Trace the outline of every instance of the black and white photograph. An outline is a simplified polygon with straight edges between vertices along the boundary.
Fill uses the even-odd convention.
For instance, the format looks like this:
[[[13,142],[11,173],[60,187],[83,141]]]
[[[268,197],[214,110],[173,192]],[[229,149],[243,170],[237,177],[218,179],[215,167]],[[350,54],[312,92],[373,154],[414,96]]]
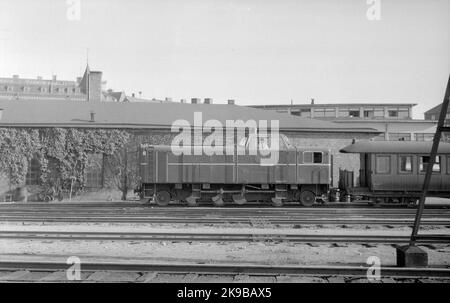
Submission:
[[[292,289],[298,284],[386,284],[450,283],[450,0],[146,0],[0,0],[0,284],[47,284],[112,283],[168,286],[163,298],[186,301],[279,300],[284,286]]]

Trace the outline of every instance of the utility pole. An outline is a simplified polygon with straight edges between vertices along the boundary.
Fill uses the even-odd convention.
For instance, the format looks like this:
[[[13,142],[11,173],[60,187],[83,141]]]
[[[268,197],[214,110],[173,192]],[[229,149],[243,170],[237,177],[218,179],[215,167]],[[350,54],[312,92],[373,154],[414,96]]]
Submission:
[[[418,233],[426,199],[428,192],[433,170],[433,166],[435,165],[440,141],[443,132],[450,132],[450,126],[445,124],[446,116],[448,111],[450,100],[450,75],[449,77],[446,89],[436,130],[434,137],[429,159],[426,169],[426,173],[419,202],[411,235],[409,245],[403,246],[397,248],[397,266],[418,267],[424,267],[428,265],[428,257],[426,252],[416,246],[416,243],[418,239],[432,238],[432,235],[418,237]]]

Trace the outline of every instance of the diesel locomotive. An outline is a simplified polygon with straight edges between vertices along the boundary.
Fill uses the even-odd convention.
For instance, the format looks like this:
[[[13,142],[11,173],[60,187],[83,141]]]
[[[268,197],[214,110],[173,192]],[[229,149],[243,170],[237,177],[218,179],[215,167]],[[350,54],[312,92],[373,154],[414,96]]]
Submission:
[[[194,150],[202,147],[194,146],[190,147],[192,152],[177,155],[173,153],[171,147],[158,145],[142,146],[138,150],[138,160],[141,183],[138,191],[143,199],[150,199],[162,206],[166,205],[171,201],[177,201],[190,206],[196,206],[201,201],[209,201],[217,206],[222,206],[227,202],[243,205],[247,202],[259,202],[270,203],[275,206],[281,206],[284,201],[295,201],[304,206],[310,206],[315,203],[316,197],[326,195],[330,187],[331,173],[330,151],[326,149],[314,148],[299,148],[291,145],[285,135],[279,135],[279,148],[274,152],[278,152],[278,161],[272,165],[260,165],[263,157],[259,151],[269,147],[258,145],[258,151],[251,148],[246,137],[235,145],[231,153],[226,151],[227,146],[222,147],[224,152],[211,155],[197,154]]]
[[[355,153],[360,155],[360,164],[359,177],[355,178],[355,172],[343,170],[339,170],[339,188],[331,188],[333,165],[330,150],[323,148],[301,148],[293,146],[284,135],[280,135],[279,160],[275,165],[261,165],[261,156],[250,149],[245,141],[236,146],[232,154],[225,154],[225,148],[223,155],[194,155],[196,146],[192,146],[192,153],[179,155],[173,153],[170,146],[155,145],[141,146],[138,150],[138,168],[141,181],[138,191],[142,199],[151,201],[161,206],[167,205],[173,200],[189,206],[196,206],[201,201],[208,201],[217,206],[222,206],[226,203],[244,204],[248,202],[257,202],[268,203],[274,206],[282,206],[284,201],[295,202],[302,206],[312,206],[317,200],[328,201],[339,201],[339,195],[334,194],[339,191],[341,200],[344,196],[347,202],[355,200],[364,200],[374,204],[389,202],[412,204],[416,203],[420,196],[431,149],[432,142],[391,141],[367,141],[355,142],[341,149],[340,153]],[[441,143],[433,170],[430,186],[429,196],[450,197],[450,143]]]

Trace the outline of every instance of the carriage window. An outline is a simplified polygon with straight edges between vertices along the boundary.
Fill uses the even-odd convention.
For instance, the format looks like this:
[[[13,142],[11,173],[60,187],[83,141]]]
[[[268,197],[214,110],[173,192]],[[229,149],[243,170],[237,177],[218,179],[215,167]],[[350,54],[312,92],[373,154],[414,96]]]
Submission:
[[[401,173],[408,173],[412,172],[412,157],[410,156],[399,156],[399,160],[400,170]]]
[[[314,152],[313,155],[313,160],[314,162],[312,163],[322,163],[323,159],[323,156],[321,152]]]
[[[420,156],[419,159],[419,166],[420,172],[426,172],[427,166],[428,162],[429,164],[430,157],[428,156]],[[433,166],[433,172],[440,172],[441,170],[441,164],[440,166],[441,161],[440,160],[440,156],[436,156],[436,160],[434,165]]]
[[[386,174],[390,173],[390,156],[377,156],[376,159],[376,172],[380,174]]]

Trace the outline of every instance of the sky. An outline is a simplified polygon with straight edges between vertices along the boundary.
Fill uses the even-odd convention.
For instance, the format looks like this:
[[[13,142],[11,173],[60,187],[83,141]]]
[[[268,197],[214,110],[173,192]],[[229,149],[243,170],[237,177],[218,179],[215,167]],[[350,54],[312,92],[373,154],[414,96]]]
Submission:
[[[450,0],[281,0],[277,1],[259,0],[0,0],[0,77],[10,77],[15,73],[24,78],[35,78],[40,75],[49,80],[54,73],[61,80],[74,80],[84,73],[88,53],[90,69],[102,71],[106,87],[129,94],[141,91],[143,97],[162,99],[169,96],[174,100],[197,98],[213,98],[215,103],[226,103],[226,99],[234,99],[238,105],[308,103],[312,97],[316,103],[416,103],[414,118],[423,118],[423,112],[442,102],[450,68]]]

